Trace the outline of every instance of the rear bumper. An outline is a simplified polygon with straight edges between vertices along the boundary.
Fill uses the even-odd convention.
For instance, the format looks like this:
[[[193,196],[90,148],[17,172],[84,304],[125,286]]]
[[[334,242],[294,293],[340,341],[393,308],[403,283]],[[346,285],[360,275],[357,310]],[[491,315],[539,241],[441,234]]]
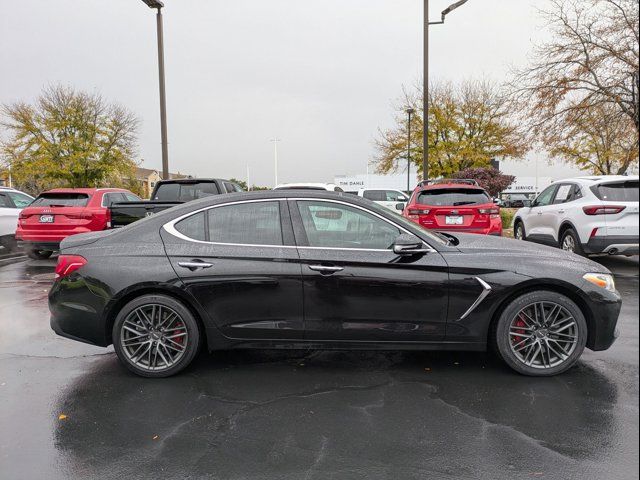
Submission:
[[[640,253],[639,242],[639,236],[596,236],[591,238],[583,248],[587,254],[593,254],[606,253],[609,254],[636,255]]]
[[[22,241],[18,241],[18,246],[26,250],[39,250],[54,251],[58,251],[60,247],[60,242],[42,242]]]
[[[26,230],[19,228],[16,232],[16,238],[25,242],[36,243],[59,243],[66,238],[72,235],[96,231],[89,228],[81,227],[75,227],[71,229],[61,230],[42,231]]]
[[[54,282],[49,294],[50,326],[55,333],[63,337],[98,346],[108,346],[111,342],[106,330],[106,326],[103,316],[105,301],[90,291],[84,279],[79,275],[72,278]]]

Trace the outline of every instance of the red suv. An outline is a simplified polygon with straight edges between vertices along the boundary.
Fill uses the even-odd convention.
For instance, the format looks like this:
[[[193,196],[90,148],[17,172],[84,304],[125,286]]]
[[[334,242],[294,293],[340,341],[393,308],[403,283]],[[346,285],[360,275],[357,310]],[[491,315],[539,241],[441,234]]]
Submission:
[[[474,182],[468,181],[445,180],[434,184],[420,184],[413,192],[410,200],[403,212],[404,216],[425,228],[446,231],[502,236],[502,224],[499,208],[485,190]]]
[[[127,190],[114,188],[69,188],[51,190],[40,194],[28,207],[23,209],[19,216],[16,238],[26,249],[27,253],[31,258],[42,259],[50,257],[54,251],[59,249],[60,242],[65,238],[74,234],[105,230],[110,227],[110,212],[109,208],[112,203],[128,201],[140,201],[139,197]]]

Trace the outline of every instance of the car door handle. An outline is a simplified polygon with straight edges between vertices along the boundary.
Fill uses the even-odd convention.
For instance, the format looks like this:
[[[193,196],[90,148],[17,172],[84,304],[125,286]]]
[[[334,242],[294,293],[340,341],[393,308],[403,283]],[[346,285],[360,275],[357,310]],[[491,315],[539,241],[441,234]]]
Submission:
[[[565,210],[558,210],[557,213],[562,214],[566,213],[565,212]]]
[[[310,265],[307,267],[311,270],[323,273],[335,273],[343,270],[345,268],[336,266],[313,265]]]
[[[178,266],[189,269],[189,270],[194,271],[200,269],[205,269],[213,267],[213,263],[207,263],[207,262],[192,260],[194,261],[190,261],[178,262]]]
[[[542,215],[542,212],[537,212],[537,215]]]

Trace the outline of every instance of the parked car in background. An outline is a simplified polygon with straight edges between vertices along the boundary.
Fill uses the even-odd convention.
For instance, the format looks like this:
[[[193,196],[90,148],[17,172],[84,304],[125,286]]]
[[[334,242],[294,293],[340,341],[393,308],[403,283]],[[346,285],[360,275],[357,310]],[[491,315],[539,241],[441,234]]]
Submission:
[[[330,183],[287,183],[285,184],[280,184],[275,187],[274,186],[274,190],[288,190],[292,189],[315,190],[328,191],[343,192],[343,189],[334,184]]]
[[[502,201],[502,206],[506,208],[520,208],[525,207],[531,205],[531,201],[527,195],[523,194],[510,194],[505,197]]]
[[[446,182],[436,183],[421,182],[412,194],[408,204],[403,209],[403,216],[427,229],[456,232],[464,232],[498,236],[502,236],[502,222],[500,214],[500,208],[483,188],[467,182],[459,184],[457,180],[453,179]]]
[[[4,187],[0,186],[0,246],[4,247],[7,251],[12,251],[16,246],[15,234],[16,230],[20,211],[27,206],[34,200],[33,197],[25,193],[9,187]]]
[[[212,351],[239,348],[291,348],[483,350],[494,347],[511,368],[525,375],[550,376],[565,371],[577,362],[585,347],[603,351],[613,344],[621,302],[610,271],[596,263],[556,249],[500,238],[459,233],[443,238],[376,204],[355,196],[319,191],[282,190],[209,197],[172,208],[123,229],[74,236],[64,240],[56,269],[57,277],[48,294],[52,328],[58,335],[104,347],[113,344],[122,365],[144,377],[166,377],[180,372],[190,364],[202,345]]]
[[[543,191],[530,206],[518,210],[514,218],[514,238],[527,240],[554,246],[582,255],[598,254],[623,255],[635,255],[639,253],[639,176],[591,176],[566,179],[555,183]]]
[[[16,235],[16,239],[24,246],[29,257],[36,259],[42,259],[50,257],[54,251],[58,250],[61,241],[69,236],[77,234],[104,230],[111,227],[111,217],[109,208],[112,203],[128,200],[140,200],[137,196],[125,189],[109,188],[61,188],[41,193],[31,204],[20,212]]]
[[[397,205],[400,203],[406,204],[408,202],[409,198],[407,194],[399,190],[391,189],[360,189],[354,193],[356,195],[372,201],[389,209],[395,212],[399,210]]]
[[[157,182],[151,194],[151,200],[147,201],[142,200],[116,203],[111,206],[111,227],[116,228],[121,227],[174,206],[187,202],[210,196],[244,191],[241,187],[230,180],[207,178],[188,178],[184,179],[161,180]]]

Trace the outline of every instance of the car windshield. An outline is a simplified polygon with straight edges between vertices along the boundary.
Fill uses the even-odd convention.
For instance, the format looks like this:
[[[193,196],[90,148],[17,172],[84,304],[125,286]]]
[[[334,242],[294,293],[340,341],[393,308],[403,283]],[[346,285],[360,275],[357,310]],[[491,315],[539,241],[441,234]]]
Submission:
[[[633,181],[627,181],[602,184],[592,187],[592,190],[599,199],[605,201],[630,202],[638,202],[640,197],[639,192],[639,188],[640,184],[638,180]]]
[[[212,182],[199,182],[185,183],[169,182],[159,184],[153,199],[154,200],[174,202],[188,202],[197,199],[220,194],[216,184]]]
[[[491,199],[485,191],[480,189],[456,188],[449,188],[445,189],[430,189],[421,191],[417,197],[416,203],[424,205],[437,206],[454,206],[471,205],[491,203]]]
[[[89,195],[84,193],[72,193],[74,192],[58,193],[51,192],[47,193],[44,193],[38,196],[30,206],[53,207],[85,207],[89,200]]]

